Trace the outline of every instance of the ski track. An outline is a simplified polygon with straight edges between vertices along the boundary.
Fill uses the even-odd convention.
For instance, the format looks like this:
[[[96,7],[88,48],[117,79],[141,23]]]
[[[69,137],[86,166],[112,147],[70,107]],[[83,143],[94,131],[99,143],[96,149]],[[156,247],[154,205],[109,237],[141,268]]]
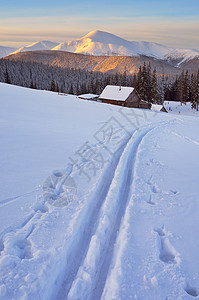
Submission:
[[[99,217],[100,209],[105,199],[110,187],[116,169],[120,158],[124,150],[126,145],[131,137],[129,137],[125,143],[123,143],[113,156],[110,166],[112,167],[108,167],[105,171],[99,183],[92,196],[90,203],[89,209],[85,212],[87,221],[84,225],[84,230],[82,231],[82,235],[77,238],[75,242],[73,240],[73,253],[70,254],[70,261],[60,273],[59,275],[61,283],[56,296],[54,294],[51,299],[63,300],[66,299],[68,293],[75,278],[79,268],[86,253],[93,233],[95,230],[96,225],[96,221]],[[56,280],[59,281],[59,279]]]
[[[119,231],[122,219],[125,213],[126,207],[128,203],[133,177],[136,155],[139,145],[145,136],[152,130],[168,122],[159,122],[152,126],[148,125],[138,129],[134,133],[121,148],[117,152],[114,157],[108,171],[106,169],[94,194],[93,201],[95,205],[89,208],[89,213],[82,237],[76,242],[76,246],[73,250],[73,254],[70,258],[70,262],[60,274],[60,279],[62,279],[58,293],[53,299],[62,300],[66,299],[71,300],[87,300],[100,299],[105,285],[114,249],[115,242]]]
[[[172,134],[181,138],[188,141],[189,142],[190,142],[198,146],[199,146],[199,142],[192,139],[186,136],[181,135],[181,134],[176,133],[178,132],[170,131]]]
[[[114,249],[114,246],[123,216],[124,216],[130,193],[133,177],[136,155],[139,145],[148,132],[164,124],[168,124],[170,122],[158,122],[153,125],[146,125],[135,130],[132,136],[128,137],[125,141],[114,154],[111,161],[105,169],[97,187],[91,195],[85,210],[81,214],[74,231],[74,236],[67,246],[63,256],[62,264],[55,275],[50,287],[52,300],[78,299],[100,299],[107,277]],[[13,228],[9,227],[0,234],[0,255],[11,254],[9,249],[13,249],[12,245],[16,244],[19,253],[16,255],[21,259],[25,258],[29,259],[32,257],[30,237],[42,216],[49,212],[43,201],[40,203],[36,203],[32,213],[22,222]],[[0,202],[0,206],[5,205],[24,196],[40,191],[40,185],[31,191],[15,197],[4,199]],[[82,219],[84,228],[80,230]],[[83,273],[88,278],[81,278]],[[72,250],[69,248],[72,242]],[[80,296],[77,297],[76,293]]]

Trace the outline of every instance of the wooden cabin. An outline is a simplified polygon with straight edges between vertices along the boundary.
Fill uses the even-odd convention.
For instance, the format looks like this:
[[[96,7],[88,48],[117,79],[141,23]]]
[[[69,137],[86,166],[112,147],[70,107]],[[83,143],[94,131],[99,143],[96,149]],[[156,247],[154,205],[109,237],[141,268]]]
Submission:
[[[141,108],[149,109],[151,108],[151,104],[145,101],[141,100],[141,99],[139,95],[135,89],[131,87],[115,86],[111,85],[107,85],[101,94],[98,99],[102,101],[100,102],[107,103],[126,107]]]

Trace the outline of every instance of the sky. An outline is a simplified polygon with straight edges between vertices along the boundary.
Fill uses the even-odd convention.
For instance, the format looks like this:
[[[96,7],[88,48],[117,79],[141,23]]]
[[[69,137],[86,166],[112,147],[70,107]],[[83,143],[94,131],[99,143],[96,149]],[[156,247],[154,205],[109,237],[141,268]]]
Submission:
[[[102,30],[114,34],[131,41],[150,41],[159,43],[174,47],[189,48],[199,49],[199,0],[119,0],[104,0],[96,1],[87,0],[83,1],[51,0],[0,0],[0,46],[6,46],[21,47],[40,40],[47,40],[54,41],[59,43],[80,38],[89,32],[95,30]]]

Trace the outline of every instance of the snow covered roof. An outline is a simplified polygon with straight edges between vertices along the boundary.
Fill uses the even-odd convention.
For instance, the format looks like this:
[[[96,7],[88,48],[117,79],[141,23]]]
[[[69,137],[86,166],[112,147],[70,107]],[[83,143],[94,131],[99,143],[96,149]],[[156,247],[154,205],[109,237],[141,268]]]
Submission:
[[[111,85],[107,85],[101,94],[99,98],[99,99],[116,100],[121,101],[125,101],[132,92],[133,92],[134,88],[130,87],[116,86]]]
[[[160,111],[163,107],[163,105],[153,104],[152,105],[151,110],[158,111]]]
[[[168,112],[167,111],[167,110],[164,105],[152,104],[151,110],[156,111]]]
[[[100,95],[93,94],[89,93],[91,94],[86,94],[78,95],[79,98],[84,99],[91,99],[96,98]]]

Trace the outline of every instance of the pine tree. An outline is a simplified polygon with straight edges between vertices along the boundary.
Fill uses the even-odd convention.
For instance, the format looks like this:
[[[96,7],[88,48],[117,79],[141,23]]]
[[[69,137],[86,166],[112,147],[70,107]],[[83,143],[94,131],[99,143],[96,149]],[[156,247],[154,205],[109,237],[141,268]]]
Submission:
[[[55,87],[55,92],[58,92],[59,94],[59,85],[57,83]]]
[[[192,74],[191,77],[190,90],[191,94],[191,98],[192,108],[196,109],[198,112],[199,100],[199,73],[198,71],[197,75]]]
[[[8,70],[6,65],[6,70],[4,74],[5,78],[5,83],[10,84],[11,84],[10,76],[9,75]]]
[[[34,89],[34,87],[33,80],[31,80],[30,88],[33,89]]]
[[[51,91],[55,92],[56,88],[54,79],[52,78],[50,90]]]
[[[182,78],[183,79],[181,79],[183,83],[182,88],[182,102],[186,104],[187,101],[188,103],[189,99],[189,78],[188,69],[185,74],[184,76],[184,72]]]
[[[156,71],[156,67],[153,71],[151,82],[151,102],[154,103],[158,103],[161,101],[159,100],[158,85]]]
[[[70,91],[69,89],[69,94],[73,94],[74,93],[73,90],[73,84],[71,82]]]

